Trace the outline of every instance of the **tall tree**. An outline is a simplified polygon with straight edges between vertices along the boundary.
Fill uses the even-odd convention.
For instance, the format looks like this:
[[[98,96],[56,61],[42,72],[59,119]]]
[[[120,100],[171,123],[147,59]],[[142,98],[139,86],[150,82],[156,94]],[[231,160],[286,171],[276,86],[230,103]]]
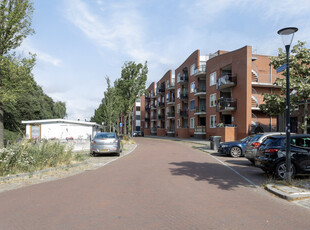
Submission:
[[[302,42],[298,41],[298,44],[293,47],[291,51],[289,67],[290,69],[290,88],[292,92],[291,95],[291,108],[297,105],[301,102],[304,109],[304,115],[303,113],[304,121],[302,127],[304,133],[307,133],[307,121],[309,117],[308,104],[307,102],[310,97],[310,49],[305,48],[306,42]],[[264,99],[265,105],[260,106],[263,112],[270,115],[278,115],[284,111],[285,111],[286,78],[282,79],[277,79],[275,84],[281,86],[281,91],[280,95],[274,94],[264,94]],[[282,65],[286,63],[286,53],[281,49],[279,49],[279,53],[277,57],[271,57],[271,65],[273,65],[275,69]],[[283,73],[286,77],[286,69]]]
[[[66,109],[66,104],[65,102],[57,101],[58,102],[54,103],[53,108],[53,117],[56,118],[60,118],[62,119],[66,117],[67,116]]]
[[[33,3],[29,0],[1,0],[0,5],[0,68],[4,67],[2,63],[4,56],[14,49],[21,45],[23,39],[29,35],[34,33],[34,31],[31,27],[33,10],[34,12]],[[4,143],[3,137],[4,131],[4,118],[3,105],[0,101],[0,148]],[[2,87],[2,77],[0,74],[0,87]]]
[[[129,62],[124,64],[122,68],[121,77],[118,82],[118,87],[123,101],[124,111],[124,118],[126,122],[128,118],[128,128],[127,132],[131,133],[131,115],[136,99],[142,95],[145,91],[145,86],[147,78],[148,69],[146,61],[144,65],[140,63],[138,65],[134,62]]]

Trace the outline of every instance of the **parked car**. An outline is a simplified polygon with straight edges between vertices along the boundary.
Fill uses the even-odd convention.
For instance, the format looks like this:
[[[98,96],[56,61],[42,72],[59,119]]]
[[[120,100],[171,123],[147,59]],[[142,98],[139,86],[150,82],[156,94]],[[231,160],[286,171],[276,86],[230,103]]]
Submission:
[[[134,137],[139,137],[137,136],[144,137],[144,132],[142,131],[134,131],[132,135]]]
[[[286,135],[269,136],[261,145],[258,149],[255,164],[257,166],[269,173],[274,173],[277,179],[284,179],[286,174]],[[291,136],[291,168],[292,178],[297,174],[310,174],[310,134],[296,134]]]
[[[114,153],[118,156],[120,156],[121,151],[122,153],[122,148],[121,141],[117,134],[112,132],[100,132],[102,133],[97,133],[93,139],[92,139],[90,148],[92,156],[100,155],[98,154]]]
[[[218,153],[229,155],[236,158],[237,157],[244,156],[245,149],[246,147],[246,143],[252,139],[255,135],[251,135],[237,141],[225,142],[220,144],[218,149]]]
[[[285,135],[285,132],[267,132],[263,133],[259,133],[254,136],[249,142],[247,142],[245,153],[245,157],[253,164],[255,164],[255,160],[258,147],[260,146],[262,142],[266,140],[268,136],[277,135]]]

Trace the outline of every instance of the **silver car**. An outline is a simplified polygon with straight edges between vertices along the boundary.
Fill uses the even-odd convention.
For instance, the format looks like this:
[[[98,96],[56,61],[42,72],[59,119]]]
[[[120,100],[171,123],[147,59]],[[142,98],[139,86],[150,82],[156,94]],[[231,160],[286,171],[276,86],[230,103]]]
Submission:
[[[285,135],[285,132],[267,132],[263,133],[259,133],[257,134],[247,143],[245,151],[245,157],[253,164],[255,163],[255,159],[257,152],[258,147],[260,146],[263,141],[267,139],[268,136],[277,135]]]
[[[112,132],[100,132],[102,133],[97,133],[91,142],[90,147],[91,154],[94,156],[101,154],[114,153],[118,156],[120,156],[120,154],[122,151],[122,146],[121,141],[117,134]]]

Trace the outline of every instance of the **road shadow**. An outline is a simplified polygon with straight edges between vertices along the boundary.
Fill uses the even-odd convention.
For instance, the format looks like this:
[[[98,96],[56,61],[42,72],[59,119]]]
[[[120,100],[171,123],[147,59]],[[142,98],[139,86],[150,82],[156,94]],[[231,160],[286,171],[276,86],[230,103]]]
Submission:
[[[202,181],[208,182],[210,184],[216,185],[219,189],[226,190],[233,190],[239,187],[251,187],[255,188],[256,186],[252,184],[248,181],[235,173],[230,169],[222,164],[214,163],[206,163],[186,161],[184,162],[171,162],[170,164],[175,166],[178,168],[170,168],[171,174],[175,176],[188,176],[193,178],[197,181],[201,182]],[[238,172],[239,166],[234,166],[234,170]]]

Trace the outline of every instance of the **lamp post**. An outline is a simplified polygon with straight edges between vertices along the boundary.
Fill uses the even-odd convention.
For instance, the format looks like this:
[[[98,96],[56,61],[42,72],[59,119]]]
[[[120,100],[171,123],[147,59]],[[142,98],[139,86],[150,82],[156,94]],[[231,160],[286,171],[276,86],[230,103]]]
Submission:
[[[282,39],[286,49],[286,101],[286,180],[289,184],[291,181],[291,162],[290,135],[290,88],[289,67],[289,58],[290,46],[292,42],[294,35],[294,33],[298,31],[298,28],[294,27],[288,27],[282,29],[278,31],[278,34],[282,36]]]

